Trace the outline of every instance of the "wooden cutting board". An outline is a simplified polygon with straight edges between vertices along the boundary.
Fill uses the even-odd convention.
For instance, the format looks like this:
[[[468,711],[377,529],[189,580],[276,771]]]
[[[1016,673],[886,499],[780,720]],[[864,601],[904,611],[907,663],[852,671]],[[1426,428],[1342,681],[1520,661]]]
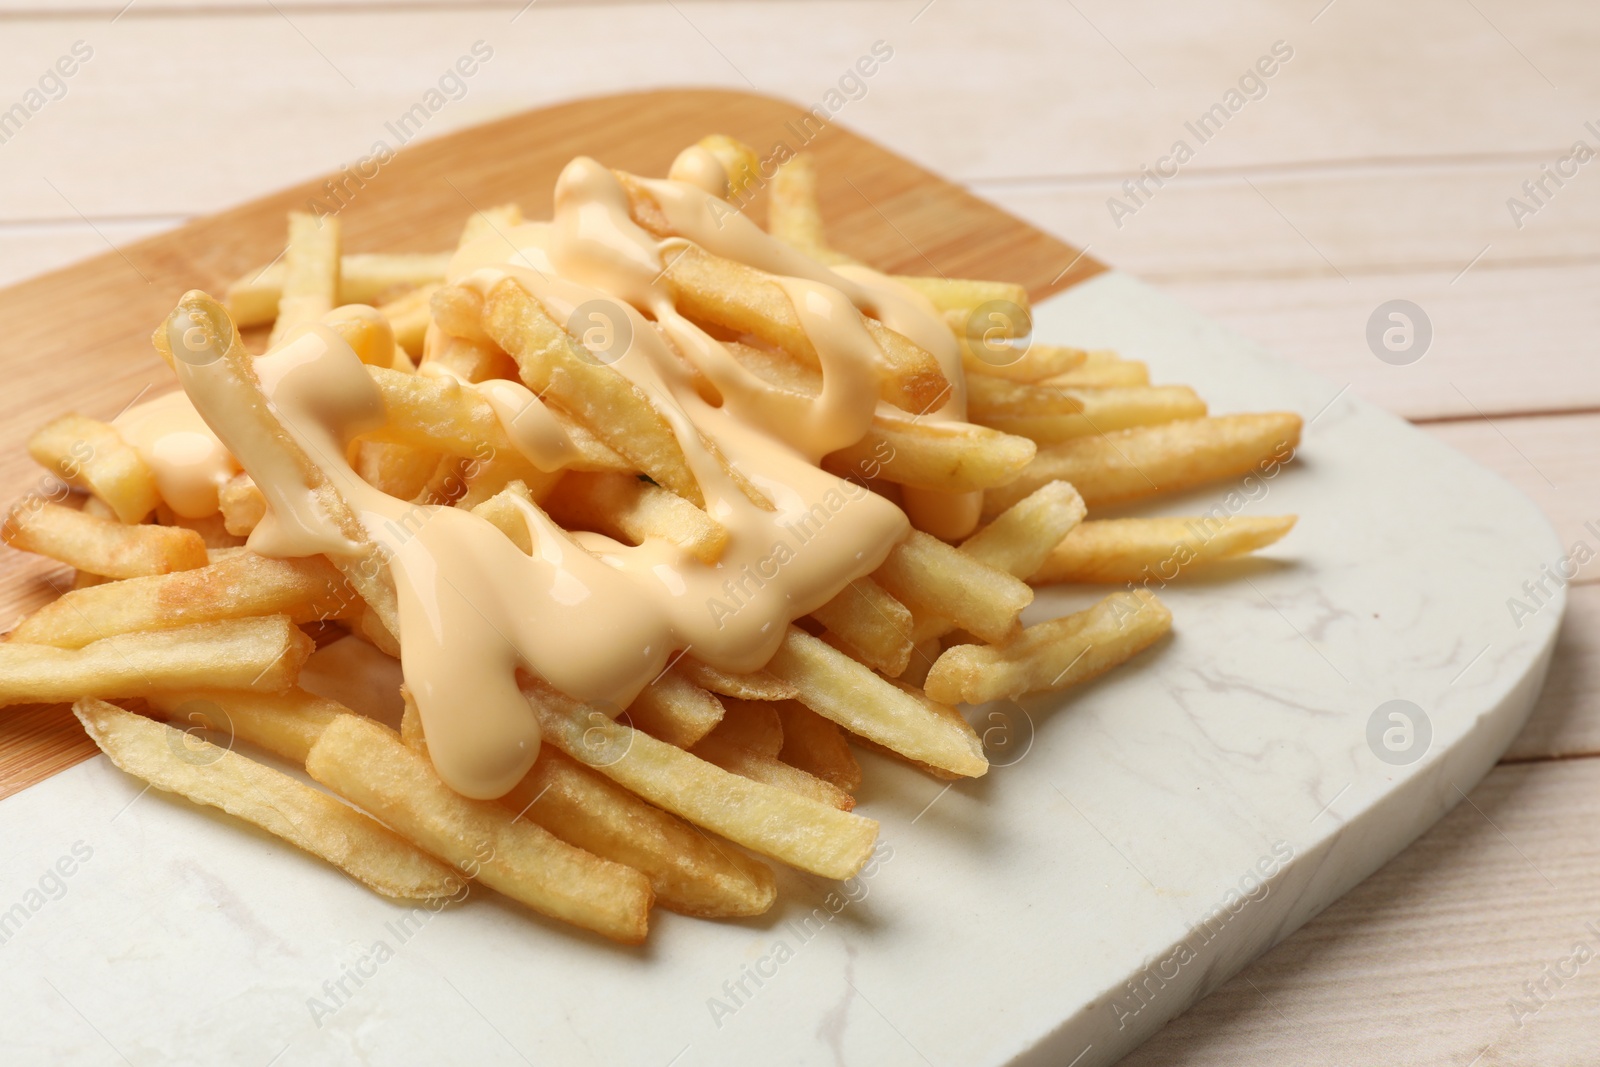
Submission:
[[[739,137],[776,162],[801,149],[817,156],[821,200],[831,243],[867,262],[896,273],[993,278],[1022,284],[1037,300],[1101,272],[1101,264],[890,151],[835,126],[820,127],[815,118],[791,104],[751,94],[712,90],[669,90],[603,97],[528,112],[402,149],[373,176],[329,175],[0,291],[0,320],[6,326],[0,358],[9,385],[0,396],[0,500],[14,502],[38,486],[45,475],[26,455],[26,439],[44,420],[72,411],[108,420],[143,395],[158,395],[176,384],[149,344],[150,333],[186,290],[199,287],[218,294],[237,276],[280,255],[285,241],[285,212],[316,202],[339,212],[347,251],[435,251],[453,247],[463,220],[473,210],[515,200],[533,217],[545,216],[559,171],[574,155],[590,155],[609,165],[648,175],[664,174],[677,152],[711,132]],[[64,706],[9,708],[0,714],[0,798],[93,755],[95,749]],[[0,625],[6,626],[69,587],[71,571],[26,553],[0,548]],[[764,220],[764,196],[749,209]]]

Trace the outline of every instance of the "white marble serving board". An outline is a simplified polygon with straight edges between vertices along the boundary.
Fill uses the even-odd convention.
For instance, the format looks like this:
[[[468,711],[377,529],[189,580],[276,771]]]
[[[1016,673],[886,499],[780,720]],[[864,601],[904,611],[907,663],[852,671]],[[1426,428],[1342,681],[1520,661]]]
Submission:
[[[1299,462],[1237,499],[1245,514],[1300,513],[1300,526],[1259,560],[1161,592],[1175,614],[1175,636],[1101,681],[1063,696],[972,713],[994,743],[995,767],[985,779],[950,786],[870,755],[859,810],[882,821],[882,852],[870,875],[843,886],[781,873],[781,904],[762,921],[715,924],[657,912],[647,946],[624,950],[487,898],[399,926],[406,913],[274,839],[139,785],[98,758],[1,802],[0,1042],[5,1063],[208,1064],[776,1064],[1091,1065],[1111,1062],[1395,854],[1468,792],[1519,729],[1541,685],[1563,604],[1558,600],[1516,626],[1505,601],[1560,552],[1546,520],[1507,484],[1344,389],[1283,364],[1133,279],[1110,273],[1039,306],[1037,337],[1113,348],[1149,362],[1156,380],[1192,382],[1218,413],[1289,408],[1309,420]],[[1367,740],[1372,712],[1394,698],[1423,708],[1433,735],[1425,756],[1407,765],[1381,761]],[[1239,486],[1218,486],[1156,505],[1165,514],[1202,512]],[[1029,617],[1047,617],[1092,601],[1095,591],[1044,592]]]

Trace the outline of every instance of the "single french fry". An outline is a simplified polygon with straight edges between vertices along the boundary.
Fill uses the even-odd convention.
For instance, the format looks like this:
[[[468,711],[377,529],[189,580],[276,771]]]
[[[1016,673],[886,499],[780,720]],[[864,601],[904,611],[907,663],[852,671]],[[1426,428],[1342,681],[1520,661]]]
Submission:
[[[215,404],[224,445],[230,445],[232,433],[253,434],[270,439],[300,476],[262,489],[272,506],[283,505],[284,512],[293,514],[291,500],[308,494],[336,528],[359,549],[334,561],[348,583],[374,610],[369,618],[381,627],[365,630],[392,653],[398,653],[398,608],[394,584],[377,545],[371,541],[356,515],[318,465],[313,462],[281,422],[266,397],[254,370],[254,360],[220,305],[201,290],[187,292],[156,336],[170,350],[172,334],[201,329],[214,358],[196,363],[178,361],[180,377],[187,386],[190,379],[206,378]]]
[[[877,823],[789,791],[735,775],[661,740],[621,724],[544,686],[536,685],[523,688],[539,715],[545,740],[651,803],[759,853],[823,877],[841,879],[853,876],[870,857],[878,832]]]
[[[862,777],[860,765],[851,751],[843,730],[836,723],[824,718],[795,700],[784,700],[775,705],[781,723],[783,743],[778,756],[783,762],[804,770],[846,792],[852,793],[859,787]]]
[[[713,255],[696,245],[688,244],[667,254],[665,277],[673,287],[679,310],[691,317],[737,332],[747,333],[765,343],[782,348],[813,367],[820,366],[818,355],[787,292],[769,275],[734,261]],[[880,396],[888,403],[918,413],[936,408],[951,388],[935,358],[908,339],[870,318],[862,317],[860,321],[876,344],[879,355]]]
[[[332,791],[367,810],[430,853],[446,860],[470,877],[550,917],[566,921],[628,944],[644,940],[652,894],[648,878],[634,869],[596,856],[566,843],[535,823],[518,819],[499,802],[474,800],[458,795],[440,780],[426,757],[406,747],[392,731],[354,715],[344,715],[325,727],[306,758],[306,773]]]
[[[969,386],[973,385],[972,376],[1002,379],[1015,382],[1039,382],[1076,371],[1088,364],[1088,353],[1081,349],[1035,343],[1014,346],[1008,339],[957,337]]]
[[[98,700],[84,697],[72,708],[92,739],[117,767],[161,789],[202,805],[216,807],[326,861],[377,892],[397,899],[423,900],[457,896],[463,892],[466,880],[447,866],[418,849],[369,816],[281,772],[182,731]]]
[[[1274,473],[1292,458],[1300,437],[1301,417],[1290,413],[1263,413],[1195,419],[1077,439],[1042,449],[1015,483],[986,492],[984,513],[996,514],[1048,481],[1063,480],[1075,485],[1089,508],[1190,488],[1204,483],[1251,472]]]
[[[679,913],[709,918],[749,916],[767,912],[777,896],[773,869],[734,846],[723,846],[677,817],[650,804],[551,746],[545,746],[530,773],[499,802],[573,845],[601,857],[637,869],[648,877],[658,904]]]
[[[379,306],[378,310],[390,324],[396,344],[412,359],[419,359],[423,354],[424,341],[431,322],[431,298],[438,285],[431,282]]]
[[[241,473],[233,477],[219,489],[219,508],[224,520],[225,530],[237,536],[248,536],[265,516],[267,508],[266,499],[249,475]]]
[[[389,293],[438,282],[443,279],[451,254],[447,253],[418,253],[344,254],[340,261],[337,303],[375,305]],[[270,323],[276,317],[282,293],[285,270],[284,260],[280,259],[271,264],[248,271],[228,287],[226,301],[230,316],[241,329]]]
[[[1295,525],[1296,516],[1221,516],[1204,515],[1184,518],[1138,518],[1090,521],[1078,526],[1059,543],[1031,578],[1037,582],[1135,582],[1153,580],[1165,583],[1209,564],[1241,556],[1277,541]]]
[[[955,332],[973,338],[999,337],[1010,338],[1026,336],[1032,331],[1028,292],[1020,285],[994,281],[896,275],[895,280],[922,295],[942,314]]]
[[[352,713],[344,705],[294,687],[282,693],[196,688],[151,694],[145,700],[154,712],[185,730],[199,728],[227,734],[303,766],[311,747],[324,729],[340,715]]]
[[[676,663],[675,670],[689,681],[717,695],[757,701],[774,701],[790,699],[798,694],[794,687],[762,671],[745,674],[734,674],[720,670],[689,655],[683,655]]]
[[[724,711],[723,718],[707,737],[776,759],[783,745],[783,732],[780,718],[772,702],[744,701],[730,698],[722,700]]]
[[[305,212],[290,212],[288,219],[288,246],[283,258],[284,268],[281,294],[273,327],[268,342],[270,348],[283,342],[291,330],[298,326],[319,321],[339,303],[340,287],[340,221],[333,215],[319,217]]]
[[[813,157],[808,153],[799,153],[779,166],[771,182],[768,209],[768,229],[774,237],[824,263],[832,265],[854,261],[849,257],[832,249],[826,241],[816,190],[816,171]]]
[[[1186,386],[1075,389],[1033,386],[1034,393],[1052,394],[1077,407],[1075,412],[1013,414],[999,411],[977,413],[972,416],[997,429],[1028,438],[1041,445],[1054,444],[1084,436],[1107,433],[1138,426],[1154,425],[1203,417],[1207,410],[1205,403]]]
[[[525,386],[572,414],[658,484],[703,507],[705,500],[669,424],[637,386],[611,367],[594,362],[538,302],[512,278],[496,284],[485,304],[484,327],[517,362]]]
[[[856,444],[829,454],[824,460],[824,468],[843,478],[884,480],[911,487],[952,492],[964,492],[1001,487],[1013,482],[1034,459],[1038,447],[1031,440],[969,423],[912,421],[878,414],[866,436]]]
[[[1016,628],[1018,615],[1033,600],[1033,591],[1025,583],[920,531],[914,531],[892,551],[874,578],[917,615],[932,615],[946,620],[992,643],[1006,639]]]
[[[107,637],[265,615],[286,615],[293,623],[309,623],[347,615],[360,598],[345,585],[338,571],[321,556],[279,560],[240,550],[199,568],[162,575],[138,577],[69,592],[25,618],[10,635],[12,641],[74,649]]]
[[[765,755],[723,740],[713,735],[702,740],[691,750],[691,754],[736,775],[779,788],[842,811],[851,811],[854,807],[854,799],[849,793],[805,771],[782,762],[774,756]]]
[[[826,718],[911,759],[967,777],[983,776],[988,766],[977,735],[957,717],[953,719],[934,716],[920,702],[824,642],[791,626],[767,670],[796,686],[801,703]]]
[[[1091,350],[1084,353],[1085,358],[1080,366],[1053,375],[1042,380],[1042,384],[1064,387],[1135,387],[1150,384],[1148,368],[1143,362],[1122,359],[1113,352],[1105,350]]]
[[[890,676],[897,676],[905,669],[912,651],[912,612],[872,578],[866,577],[853,582],[826,604],[812,613],[812,617],[838,638],[868,666]]]
[[[639,544],[651,537],[676,543],[704,563],[715,563],[726,545],[728,532],[708,514],[680,496],[628,474],[572,473],[561,479],[544,502],[551,516],[565,528],[594,530],[630,544]]]
[[[92,574],[115,578],[168,573],[206,565],[206,544],[200,535],[189,529],[144,524],[130,525],[92,516],[65,506],[41,501],[24,501],[13,507],[0,528],[0,539],[15,548],[40,554]]]
[[[65,701],[87,696],[106,699],[142,696],[166,690],[206,685],[222,688],[279,691],[289,688],[314,645],[285,615],[198,624],[162,631],[111,636],[71,649],[9,641],[0,644],[0,705]],[[95,587],[77,592],[90,593],[106,587]]]
[[[53,420],[34,433],[28,444],[30,455],[35,461],[68,484],[91,494],[110,506],[119,520],[125,523],[138,523],[154,510],[160,499],[154,475],[135,449],[123,440],[111,425],[79,415],[66,415]]]
[[[1087,610],[1027,628],[1008,641],[998,645],[958,644],[944,651],[927,676],[925,691],[930,698],[944,702],[977,704],[1032,692],[1060,690],[1094,677],[1127,660],[1155,642],[1171,628],[1171,613],[1147,590],[1114,593]]]
[[[1048,482],[1003,512],[962,542],[961,551],[982,563],[1026,581],[1042,568],[1053,551],[1084,519],[1086,508],[1081,496],[1069,482]]]
[[[678,747],[688,749],[713,730],[723,717],[724,707],[718,698],[694,683],[674,665],[642,690],[627,709],[627,717],[634,727]]]

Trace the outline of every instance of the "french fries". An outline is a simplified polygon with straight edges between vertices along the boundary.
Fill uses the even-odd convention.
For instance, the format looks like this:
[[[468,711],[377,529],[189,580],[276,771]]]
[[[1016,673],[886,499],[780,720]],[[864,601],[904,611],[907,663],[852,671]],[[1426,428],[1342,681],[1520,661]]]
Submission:
[[[32,457],[62,483],[11,508],[0,540],[75,568],[72,590],[21,620],[0,645],[0,705],[66,701],[115,764],[156,786],[247,820],[398,900],[462,899],[473,881],[549,916],[631,945],[645,939],[652,905],[707,919],[762,915],[777,899],[776,873],[745,850],[823,878],[851,878],[873,853],[879,823],[855,813],[860,744],[950,782],[988,773],[983,741],[958,707],[1076,686],[1151,649],[1173,622],[1150,588],[1278,541],[1294,518],[1241,516],[1231,504],[1186,518],[1102,518],[1095,509],[1238,476],[1272,477],[1295,456],[1301,421],[1291,413],[1215,416],[1188,386],[1152,383],[1146,365],[1110,352],[1034,342],[1028,293],[1008,281],[878,275],[827,245],[812,158],[788,159],[768,184],[772,242],[740,215],[768,177],[755,150],[716,134],[679,158],[670,187],[578,159],[563,178],[556,222],[527,226],[515,203],[472,214],[452,254],[343,253],[337,220],[293,213],[283,260],[243,275],[227,293],[233,320],[204,292],[188,292],[152,339],[220,440],[248,464],[215,452],[216,513],[161,496],[182,484],[147,431],[172,411],[142,409],[139,433],[75,414],[54,419],[29,440]],[[559,318],[593,291],[660,337],[615,367]],[[567,610],[613,598],[617,634],[579,700],[547,684],[597,640],[560,644]],[[487,788],[461,763],[460,722],[485,708],[518,730],[513,769]],[[1128,583],[1089,609],[1022,627],[1037,583]],[[823,569],[791,563],[819,531],[813,486],[828,486],[851,513],[812,550],[840,547]],[[505,675],[436,717],[439,688],[459,659],[464,672],[504,658]],[[814,412],[824,470],[861,490],[787,464],[815,455],[762,423]],[[307,346],[258,365],[237,329],[271,324],[269,347]],[[232,750],[234,742],[297,767],[334,796]],[[575,244],[572,205],[612,214]],[[492,575],[456,567],[450,549],[494,562]],[[302,674],[314,648],[352,632],[369,643],[341,642]],[[612,590],[604,578],[637,568],[650,582]],[[720,614],[719,585],[747,615]],[[510,637],[529,612],[539,638]],[[772,580],[787,613],[765,608]],[[353,664],[388,680],[382,693]],[[504,255],[503,274],[476,269]]]
[[[806,771],[851,794],[862,784],[861,768],[850,749],[843,730],[836,724],[794,700],[786,700],[776,705],[782,728],[782,746],[777,756],[786,763]]]
[[[958,717],[931,717],[921,702],[874,674],[868,667],[792,626],[767,670],[794,685],[799,692],[798,700],[816,713],[907,758],[962,776],[975,777],[985,774],[988,768],[977,734]]]
[[[302,766],[311,748],[324,729],[349,710],[337,702],[294,688],[282,693],[205,689],[173,690],[148,695],[145,702],[168,721],[227,734]]]
[[[94,741],[119,769],[196,803],[217,808],[265,830],[326,861],[380,894],[403,900],[426,900],[457,896],[465,880],[442,863],[414,847],[369,816],[343,804],[289,776],[192,735],[96,699],[84,697],[72,708]]]
[[[1038,449],[1033,441],[986,427],[955,423],[926,423],[880,415],[866,437],[856,444],[830,454],[824,461],[825,469],[844,477],[870,470],[873,477],[911,487],[952,492],[994,489],[1010,485],[1034,459]]]
[[[930,670],[923,689],[932,700],[977,704],[1036,692],[1057,690],[1086,681],[1129,659],[1155,642],[1171,628],[1171,613],[1147,590],[1114,593],[1090,609],[1027,628],[1002,644],[988,646],[963,644],[946,649]]]
[[[1047,482],[1059,480],[1073,483],[1089,508],[1177,491],[1256,470],[1275,471],[1292,457],[1299,442],[1301,419],[1293,414],[1277,413],[1195,419],[1077,439],[1040,450],[1035,459],[1013,483],[986,493],[984,513],[994,515]]]
[[[574,339],[521,287],[509,279],[496,285],[484,306],[484,326],[497,342],[517,360],[523,383],[582,422],[654,482],[702,508],[705,500],[669,424],[638,387],[612,368],[586,358]]]
[[[593,530],[636,545],[653,536],[679,545],[704,562],[716,563],[727,540],[727,532],[704,511],[680,496],[630,475],[574,472],[564,477],[544,504],[548,512],[566,528]]]
[[[543,752],[530,773],[500,803],[524,815],[568,842],[591,853],[638,870],[648,876],[658,904],[683,914],[714,918],[758,915],[768,911],[777,894],[772,868],[730,845],[722,845],[674,816],[639,799],[636,795],[553,749]]]
[[[209,685],[221,688],[279,691],[289,688],[312,649],[312,642],[284,616],[267,616],[105,637],[73,650],[11,641],[0,643],[0,705],[35,702],[69,701],[86,696],[108,699],[141,696],[170,689]]]
[[[812,618],[821,623],[863,662],[886,675],[897,676],[906,668],[912,651],[911,633],[913,622],[911,611],[871,578],[864,578],[850,584],[827,604],[812,613]]]
[[[288,245],[283,259],[284,269],[281,295],[268,346],[274,347],[285,339],[290,331],[298,326],[319,321],[337,305],[340,287],[340,222],[336,216],[320,217],[300,212],[291,212],[289,216]]]
[[[35,433],[29,440],[29,453],[35,461],[69,485],[89,493],[109,506],[123,524],[139,523],[154,510],[160,498],[154,475],[135,449],[123,440],[109,424],[77,415],[67,415],[55,419]]]
[[[981,562],[920,531],[915,531],[893,550],[876,576],[881,584],[916,613],[940,617],[991,642],[1002,642],[1016,629],[1019,613],[1033,600],[1033,590],[1022,581]]]
[[[390,730],[357,716],[346,714],[324,728],[306,758],[306,771],[318,782],[365,809],[472,878],[540,912],[628,944],[644,939],[653,891],[642,873],[569,845],[534,823],[519,820],[499,802],[474,800],[459,796],[440,781],[426,758],[408,748]]]
[[[643,690],[628,707],[627,714],[633,725],[649,734],[682,748],[689,748],[713,730],[723,717],[724,706],[712,693],[689,680],[687,674],[675,666],[666,671]]]
[[[340,260],[337,304],[377,305],[388,296],[442,281],[450,257],[448,253],[390,253],[374,254],[357,253],[343,255]],[[227,289],[226,300],[230,316],[240,329],[271,323],[277,315],[286,273],[285,263],[281,259],[271,264],[245,272]]]
[[[13,508],[0,529],[0,539],[12,547],[44,555],[88,573],[114,579],[169,573],[204,566],[208,560],[205,541],[197,532],[179,527],[152,525],[128,525],[49,502],[25,502]]]
[[[343,584],[338,571],[322,557],[284,560],[265,558],[243,549],[196,569],[103,584],[67,593],[23,620],[11,634],[11,641],[77,649],[105,637],[280,614],[299,624],[346,616],[359,600],[354,592]]]
[[[998,429],[1047,445],[1090,435],[1205,416],[1207,406],[1186,386],[1081,388],[1034,386],[1027,392],[1044,395],[1044,400],[1010,397],[974,414]],[[992,393],[987,398],[992,402],[998,400]]]
[[[1028,580],[1038,573],[1055,550],[1084,519],[1087,508],[1077,490],[1068,482],[1057,481],[1047,483],[1001,513],[991,522],[964,540],[960,550],[980,562],[1021,579]]]
[[[796,357],[808,365],[819,366],[817,353],[787,292],[766,274],[733,261],[721,259],[692,244],[671,255],[665,277],[673,284],[679,309],[689,316],[737,333],[747,333]],[[934,357],[906,338],[864,316],[860,321],[877,345],[882,399],[913,413],[936,408],[950,386]]]
[[[1093,520],[1077,526],[1059,542],[1031,577],[1038,582],[1111,582],[1169,581],[1195,568],[1238,557],[1270,545],[1288,533],[1296,521],[1294,516],[1232,516]]]
[[[785,789],[732,774],[677,747],[630,728],[542,686],[524,690],[538,712],[548,742],[650,802],[755,851],[823,877],[846,878],[855,874],[871,855],[879,824]]]

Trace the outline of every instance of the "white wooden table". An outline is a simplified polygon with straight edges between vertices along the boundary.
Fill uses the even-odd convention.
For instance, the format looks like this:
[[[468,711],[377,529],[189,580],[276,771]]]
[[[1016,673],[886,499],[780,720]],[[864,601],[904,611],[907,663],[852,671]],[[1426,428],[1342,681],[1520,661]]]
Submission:
[[[1549,512],[1564,540],[1600,555],[1600,160],[1563,162],[1579,139],[1600,152],[1600,9],[1583,0],[1411,0],[1238,0],[1202,5],[1092,0],[696,3],[441,2],[88,0],[57,6],[0,0],[0,283],[34,274],[357,159],[418,103],[477,41],[493,55],[425,110],[424,137],[546,102],[627,88],[710,83],[818,102],[878,40],[894,51],[836,118],[1175,294],[1225,323],[1410,418],[1520,486]],[[1600,584],[1600,561],[1579,572],[1557,661],[1535,717],[1502,765],[1442,823],[1361,887],[1171,1025],[1128,1062],[1139,1064],[1549,1064],[1594,1062],[1600,1006],[1600,961],[1555,980],[1578,942],[1600,949]],[[1368,317],[1389,299],[1414,301],[1431,322],[1432,344],[1420,361],[1398,367],[1379,360],[1367,344]],[[1237,110],[1196,132],[1189,128],[1277,46],[1271,77],[1245,78]],[[1175,175],[1130,197],[1122,187],[1144,164]],[[1179,167],[1171,159],[1178,139],[1194,151]]]

